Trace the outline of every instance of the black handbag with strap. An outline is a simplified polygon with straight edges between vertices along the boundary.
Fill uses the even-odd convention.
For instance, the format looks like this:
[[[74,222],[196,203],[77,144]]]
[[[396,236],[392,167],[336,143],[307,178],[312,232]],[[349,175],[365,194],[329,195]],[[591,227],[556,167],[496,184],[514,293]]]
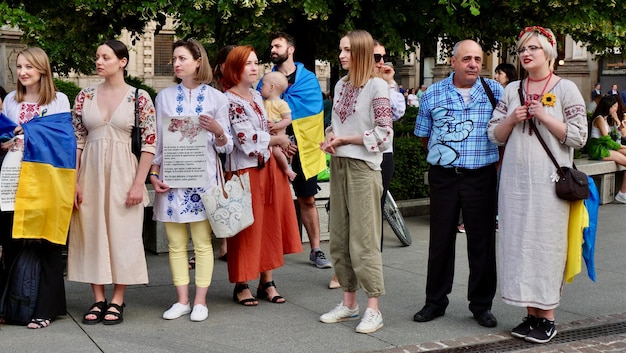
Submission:
[[[559,198],[569,201],[575,201],[589,198],[590,193],[589,191],[588,178],[586,174],[576,169],[575,163],[570,167],[564,167],[559,165],[552,153],[549,149],[534,123],[533,119],[528,120],[531,129],[535,134],[546,152],[557,169],[557,173],[559,178],[556,182],[556,193]],[[521,105],[524,105],[524,99],[523,94],[522,81],[520,81],[520,86],[518,90]]]
[[[131,134],[131,151],[137,158],[139,161],[141,154],[141,130],[139,126],[139,104],[138,97],[139,99],[138,88],[135,91],[135,102],[134,117],[135,119]]]

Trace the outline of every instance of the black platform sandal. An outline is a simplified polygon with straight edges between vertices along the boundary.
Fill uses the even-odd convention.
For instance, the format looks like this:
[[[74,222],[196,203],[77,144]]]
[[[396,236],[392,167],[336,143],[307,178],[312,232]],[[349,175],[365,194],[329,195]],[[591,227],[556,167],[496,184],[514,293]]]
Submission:
[[[265,283],[260,283],[260,285],[257,289],[257,298],[260,299],[266,299],[272,303],[281,304],[285,303],[286,301],[283,296],[277,295],[271,298],[269,298],[267,293],[266,290],[271,287],[277,288],[274,282],[275,281],[270,281]]]
[[[119,305],[112,303],[110,304],[109,304],[103,316],[103,324],[106,325],[115,325],[119,324],[123,322],[123,313],[125,305],[124,303],[121,305]],[[111,320],[107,320],[106,317],[107,315],[111,315],[116,317],[116,319]],[[116,311],[112,311],[109,309],[113,308],[117,310],[117,313]]]
[[[105,311],[107,307],[107,300],[103,301],[97,302],[90,307],[89,311],[84,314],[82,320],[83,324],[92,325],[100,323],[103,319]],[[87,319],[87,315],[92,315],[96,316],[96,319]]]
[[[238,294],[245,290],[249,288],[248,284],[237,284],[234,289],[233,295],[233,299],[235,302],[240,304],[244,306],[257,306],[258,302],[256,298],[252,297],[253,298],[247,298],[239,300],[237,296],[237,294]]]

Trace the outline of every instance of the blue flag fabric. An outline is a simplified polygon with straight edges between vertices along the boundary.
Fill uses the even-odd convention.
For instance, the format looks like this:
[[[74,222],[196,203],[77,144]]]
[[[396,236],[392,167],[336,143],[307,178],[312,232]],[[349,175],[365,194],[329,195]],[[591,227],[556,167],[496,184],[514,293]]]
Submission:
[[[588,277],[595,282],[596,280],[596,276],[594,259],[596,235],[598,219],[598,210],[600,202],[600,196],[592,177],[588,176],[590,193],[590,197],[584,201],[585,207],[587,208],[589,219],[589,226],[583,230],[582,256],[586,264]]]
[[[13,238],[38,239],[44,239],[57,244],[65,244],[73,206],[76,178],[76,142],[70,113],[66,112],[42,117],[36,117],[22,125],[24,132],[24,153],[16,195],[14,215]],[[17,125],[2,114],[0,118],[0,136],[9,136]]]
[[[302,63],[296,62],[295,82],[290,86],[286,90],[282,97],[288,104],[291,110],[292,122],[292,127],[298,143],[298,152],[300,159],[302,169],[305,179],[309,179],[317,175],[326,168],[325,156],[324,152],[320,149],[319,144],[324,141],[323,100],[320,86],[317,78],[314,73],[306,69]],[[260,90],[262,86],[262,80],[257,86],[257,90]],[[276,67],[271,70],[275,71]]]

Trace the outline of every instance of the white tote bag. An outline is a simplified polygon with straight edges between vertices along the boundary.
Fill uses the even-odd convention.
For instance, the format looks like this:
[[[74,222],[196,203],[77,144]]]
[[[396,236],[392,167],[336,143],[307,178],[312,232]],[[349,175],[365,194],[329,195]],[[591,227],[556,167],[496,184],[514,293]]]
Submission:
[[[250,183],[248,174],[236,175],[235,173],[229,181],[224,180],[221,164],[218,159],[217,164],[217,169],[219,176],[219,184],[207,193],[202,194],[202,199],[208,219],[214,233],[217,238],[226,238],[233,237],[241,231],[253,224],[254,220],[252,209],[252,205]]]

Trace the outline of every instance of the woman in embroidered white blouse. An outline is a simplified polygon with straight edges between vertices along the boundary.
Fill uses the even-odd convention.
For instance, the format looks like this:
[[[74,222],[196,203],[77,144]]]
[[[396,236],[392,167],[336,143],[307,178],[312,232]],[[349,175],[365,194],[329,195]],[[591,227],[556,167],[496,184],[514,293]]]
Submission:
[[[381,241],[381,214],[380,201],[383,190],[381,172],[382,153],[391,146],[393,137],[392,118],[388,84],[375,74],[374,51],[374,42],[368,31],[356,30],[345,35],[340,42],[340,61],[343,68],[349,73],[336,84],[331,124],[326,130],[326,139],[321,145],[322,150],[331,154],[330,225],[330,252],[334,262],[336,274],[343,289],[343,301],[332,310],[320,317],[320,322],[329,323],[359,319],[359,313],[355,292],[360,285],[368,297],[367,308],[356,331],[360,333],[373,333],[384,325],[378,305],[378,298],[385,293],[382,270]]]
[[[159,135],[157,141],[157,150],[149,176],[156,192],[154,206],[154,219],[164,223],[167,235],[170,264],[174,284],[177,294],[177,302],[169,309],[163,313],[163,318],[170,320],[189,314],[192,321],[204,321],[208,316],[208,309],[206,305],[206,297],[212,277],[214,263],[211,236],[211,229],[200,195],[206,192],[217,185],[217,163],[220,163],[217,153],[231,153],[233,146],[228,120],[228,103],[226,97],[219,91],[208,85],[212,78],[211,68],[204,48],[199,42],[190,39],[177,41],[174,45],[172,61],[177,85],[166,88],[159,93],[156,99],[157,131]],[[163,182],[163,178],[159,175],[160,167],[163,161],[162,118],[176,116],[185,117],[197,115],[200,126],[208,131],[208,145],[206,166],[208,177],[205,184],[190,188],[171,188]],[[187,246],[189,239],[188,224],[194,247],[196,292],[192,307],[189,301],[189,284],[190,280],[187,256]]]

